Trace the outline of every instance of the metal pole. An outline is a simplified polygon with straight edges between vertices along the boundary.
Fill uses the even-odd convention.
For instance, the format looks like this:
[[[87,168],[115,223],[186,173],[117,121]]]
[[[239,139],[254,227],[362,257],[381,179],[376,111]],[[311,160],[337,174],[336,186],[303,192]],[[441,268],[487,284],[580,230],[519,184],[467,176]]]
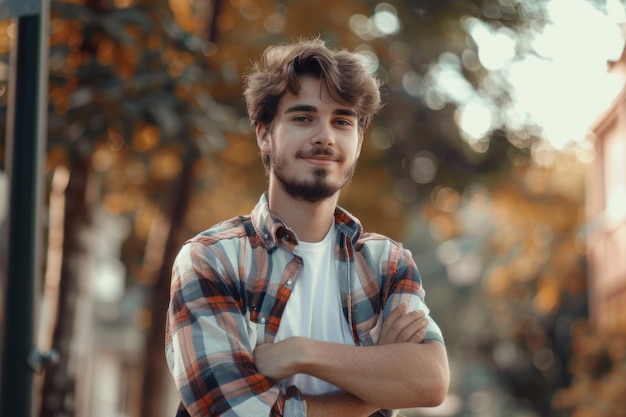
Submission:
[[[40,267],[41,219],[43,171],[43,156],[45,152],[46,102],[43,89],[47,89],[47,71],[43,71],[42,59],[47,48],[47,36],[42,28],[47,28],[46,16],[36,13],[16,18],[17,28],[16,43],[13,51],[9,81],[10,93],[7,110],[7,126],[5,166],[7,170],[9,195],[6,249],[5,253],[6,279],[3,325],[2,371],[0,381],[0,416],[30,417],[33,413],[33,373],[42,363],[41,354],[34,349],[34,302]]]

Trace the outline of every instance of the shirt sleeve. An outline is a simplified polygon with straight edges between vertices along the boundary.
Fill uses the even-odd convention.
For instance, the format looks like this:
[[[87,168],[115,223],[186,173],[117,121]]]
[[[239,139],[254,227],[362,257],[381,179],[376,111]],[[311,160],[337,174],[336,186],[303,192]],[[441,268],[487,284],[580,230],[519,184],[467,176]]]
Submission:
[[[394,278],[389,298],[384,308],[384,317],[386,317],[397,307],[403,303],[407,303],[407,311],[424,311],[428,320],[428,324],[426,328],[426,335],[424,341],[436,340],[444,344],[444,338],[441,330],[437,323],[430,315],[430,310],[425,301],[425,291],[420,274],[410,251],[399,246],[397,248],[399,251],[395,271]]]
[[[304,402],[298,397],[288,396],[276,383],[258,372],[255,366],[252,353],[255,341],[251,341],[244,295],[240,286],[234,284],[227,265],[220,265],[217,260],[221,258],[214,248],[194,242],[184,245],[174,262],[169,305],[166,322],[165,349],[167,363],[186,410],[191,417],[210,416],[239,417],[267,416],[304,417],[306,413]]]

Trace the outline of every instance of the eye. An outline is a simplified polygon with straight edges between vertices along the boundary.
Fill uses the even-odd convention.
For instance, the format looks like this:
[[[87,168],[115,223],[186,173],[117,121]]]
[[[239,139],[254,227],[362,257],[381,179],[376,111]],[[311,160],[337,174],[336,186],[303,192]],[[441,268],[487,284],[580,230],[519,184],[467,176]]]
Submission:
[[[353,121],[349,119],[341,118],[342,119],[337,119],[333,122],[336,124],[343,127],[349,127],[353,125],[354,123]]]
[[[307,116],[303,115],[298,115],[300,116],[295,116],[292,120],[295,122],[307,122],[311,120],[311,118]]]

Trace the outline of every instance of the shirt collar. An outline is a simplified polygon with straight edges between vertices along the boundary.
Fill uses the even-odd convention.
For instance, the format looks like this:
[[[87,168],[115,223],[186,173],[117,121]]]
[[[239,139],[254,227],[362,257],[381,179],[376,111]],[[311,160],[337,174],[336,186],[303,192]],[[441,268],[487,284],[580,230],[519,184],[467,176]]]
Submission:
[[[294,245],[298,242],[294,232],[277,216],[269,210],[269,207],[266,192],[260,198],[257,204],[251,214],[252,225],[256,233],[265,247],[270,251],[276,248],[281,240],[287,241]],[[337,230],[348,237],[354,245],[362,232],[362,227],[358,219],[342,208],[337,206],[334,213]]]

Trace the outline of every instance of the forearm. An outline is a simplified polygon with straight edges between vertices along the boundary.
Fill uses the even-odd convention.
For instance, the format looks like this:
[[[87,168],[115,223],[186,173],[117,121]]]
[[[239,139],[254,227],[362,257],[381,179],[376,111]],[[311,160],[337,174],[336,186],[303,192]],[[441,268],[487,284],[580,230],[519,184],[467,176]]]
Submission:
[[[400,408],[436,406],[442,402],[446,394],[449,381],[449,372],[445,348],[438,342],[431,342],[422,344],[404,343],[363,347],[358,347],[308,340],[302,346],[298,372],[310,374],[340,387],[366,402],[381,408],[395,409]]]
[[[443,344],[437,341],[422,343],[427,322],[423,320],[423,315],[416,312],[405,314],[406,306],[401,306],[394,310],[383,325],[377,346],[359,347],[331,343],[300,337],[292,337],[276,343],[259,345],[254,352],[255,365],[261,373],[275,380],[279,380],[300,373],[311,375],[335,385],[352,394],[364,402],[381,409],[390,409],[435,406],[442,402],[447,392],[449,381],[449,371],[446,352]],[[329,404],[322,401],[321,406]]]
[[[307,406],[307,417],[367,417],[376,412],[379,408],[368,404],[350,393],[342,391],[320,395],[308,395],[304,396]]]

